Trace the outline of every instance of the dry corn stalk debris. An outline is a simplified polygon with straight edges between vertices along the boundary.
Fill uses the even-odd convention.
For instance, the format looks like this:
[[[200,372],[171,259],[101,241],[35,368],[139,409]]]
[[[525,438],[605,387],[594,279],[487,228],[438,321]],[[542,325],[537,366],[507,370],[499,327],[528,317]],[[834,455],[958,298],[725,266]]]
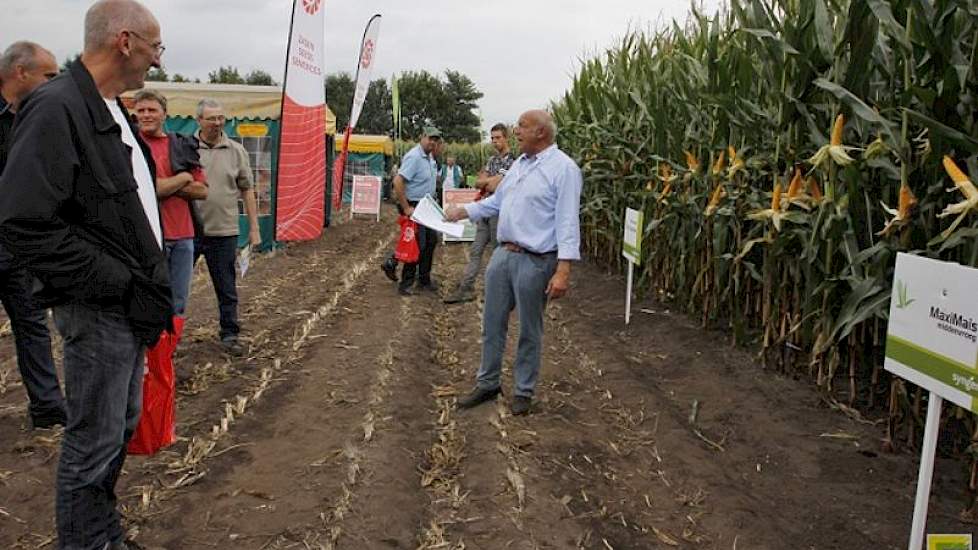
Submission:
[[[161,479],[156,486],[144,488],[140,496],[140,505],[137,509],[146,515],[154,503],[166,499],[172,492],[193,484],[206,474],[205,461],[215,457],[230,449],[217,449],[219,442],[228,436],[236,420],[247,413],[250,407],[259,402],[274,380],[276,373],[282,372],[284,364],[293,364],[300,356],[301,349],[307,344],[310,332],[335,310],[341,299],[350,294],[355,285],[367,270],[367,266],[373,265],[390,246],[390,238],[379,240],[371,253],[364,259],[351,267],[345,274],[341,287],[334,292],[328,301],[314,312],[308,314],[290,341],[284,344],[285,358],[275,356],[271,366],[262,368],[259,376],[245,395],[238,395],[231,401],[224,402],[221,407],[222,414],[208,432],[192,436],[183,455],[172,460],[167,466],[166,474],[175,478],[169,481]],[[348,470],[350,479],[355,479],[360,467],[353,464]],[[270,294],[274,292],[274,287],[265,291]]]

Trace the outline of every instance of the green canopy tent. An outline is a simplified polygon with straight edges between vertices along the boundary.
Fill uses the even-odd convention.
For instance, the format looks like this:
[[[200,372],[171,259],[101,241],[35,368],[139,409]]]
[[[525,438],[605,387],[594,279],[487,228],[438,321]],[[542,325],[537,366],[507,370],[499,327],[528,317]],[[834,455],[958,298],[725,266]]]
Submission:
[[[279,118],[281,113],[281,88],[276,86],[260,86],[159,82],[147,82],[147,88],[154,89],[166,97],[168,105],[168,115],[165,125],[167,131],[189,135],[197,131],[196,108],[200,100],[206,98],[213,99],[221,103],[227,117],[225,132],[229,137],[242,144],[248,152],[254,178],[263,251],[274,246],[274,225],[273,213],[277,176],[277,154],[280,126]],[[239,201],[239,246],[247,245],[248,223],[244,210],[243,201]],[[335,117],[327,107],[326,134],[324,138],[324,146],[329,153],[335,132]],[[127,107],[132,108],[134,92],[128,92],[122,96]]]

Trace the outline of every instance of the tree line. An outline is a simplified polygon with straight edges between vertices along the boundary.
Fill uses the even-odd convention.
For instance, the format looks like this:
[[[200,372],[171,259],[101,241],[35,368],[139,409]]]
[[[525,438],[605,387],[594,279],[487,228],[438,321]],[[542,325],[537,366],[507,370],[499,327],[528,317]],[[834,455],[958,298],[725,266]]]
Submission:
[[[465,143],[481,142],[480,119],[475,113],[477,101],[484,96],[468,76],[458,71],[446,70],[443,77],[422,70],[404,72],[398,78],[399,95],[401,103],[401,138],[407,140],[419,140],[424,126],[432,124],[441,130],[446,141]],[[371,84],[355,131],[362,134],[394,135],[391,88],[386,79],[374,79]],[[336,116],[337,129],[342,133],[349,121],[355,84],[352,76],[347,71],[326,75],[325,84],[327,105]],[[267,85],[276,86],[280,84],[266,71],[255,69],[243,74],[238,68],[230,65],[220,67],[208,73],[207,82],[213,84]],[[182,82],[201,83],[201,79],[187,77],[179,73],[169,74],[165,68],[152,68],[145,79],[150,82]],[[62,65],[62,71],[80,56],[76,55],[66,59]]]
[[[475,113],[477,102],[483,95],[469,77],[458,71],[446,70],[443,78],[423,70],[402,73],[398,78],[399,95],[401,103],[401,138],[414,141],[419,138],[425,125],[435,125],[441,130],[446,141],[453,142],[476,143],[481,140],[480,119]],[[391,91],[387,79],[377,79],[372,81],[355,131],[359,133],[389,135],[393,134],[393,119]],[[327,104],[336,116],[338,132],[348,125],[355,83],[350,73],[341,72],[328,75],[326,81]]]

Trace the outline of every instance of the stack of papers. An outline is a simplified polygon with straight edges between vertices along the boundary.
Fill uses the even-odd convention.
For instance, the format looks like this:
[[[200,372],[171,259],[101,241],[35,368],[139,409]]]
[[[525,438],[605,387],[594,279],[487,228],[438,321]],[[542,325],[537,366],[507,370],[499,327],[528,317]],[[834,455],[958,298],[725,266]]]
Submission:
[[[465,224],[457,222],[449,222],[445,221],[445,214],[441,207],[432,199],[430,195],[426,195],[416,206],[411,217],[412,221],[429,228],[453,237],[458,238],[462,236],[465,230]]]

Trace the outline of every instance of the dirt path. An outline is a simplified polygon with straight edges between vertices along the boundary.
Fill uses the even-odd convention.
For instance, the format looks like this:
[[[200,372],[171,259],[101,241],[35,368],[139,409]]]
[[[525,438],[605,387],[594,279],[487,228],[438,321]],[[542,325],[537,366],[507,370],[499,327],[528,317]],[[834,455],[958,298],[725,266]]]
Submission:
[[[516,418],[508,413],[511,379],[506,373],[503,399],[470,411],[455,410],[455,398],[471,388],[479,358],[481,302],[445,307],[435,294],[401,298],[376,266],[394,238],[392,213],[380,224],[361,219],[331,228],[321,241],[294,246],[258,261],[242,286],[242,317],[250,350],[247,358],[227,360],[216,345],[216,305],[206,276],[195,281],[188,335],[179,352],[179,443],[152,458],[130,457],[120,486],[132,537],[149,548],[637,549],[642,548],[836,549],[905,548],[917,465],[913,455],[880,453],[882,426],[858,421],[824,406],[805,385],[761,370],[747,352],[731,349],[722,335],[706,332],[656,303],[640,303],[632,326],[622,324],[622,282],[589,266],[578,266],[572,295],[548,308],[543,372],[532,415]],[[42,548],[53,542],[52,491],[59,433],[27,433],[22,426],[23,394],[7,361],[0,363],[0,548]],[[930,524],[932,532],[971,532],[976,527],[956,520],[965,503],[965,474],[951,461],[938,464]],[[435,271],[445,293],[461,272],[466,246],[440,246]],[[10,337],[0,335],[0,351],[9,350]],[[514,322],[509,334],[512,348],[519,333]]]

